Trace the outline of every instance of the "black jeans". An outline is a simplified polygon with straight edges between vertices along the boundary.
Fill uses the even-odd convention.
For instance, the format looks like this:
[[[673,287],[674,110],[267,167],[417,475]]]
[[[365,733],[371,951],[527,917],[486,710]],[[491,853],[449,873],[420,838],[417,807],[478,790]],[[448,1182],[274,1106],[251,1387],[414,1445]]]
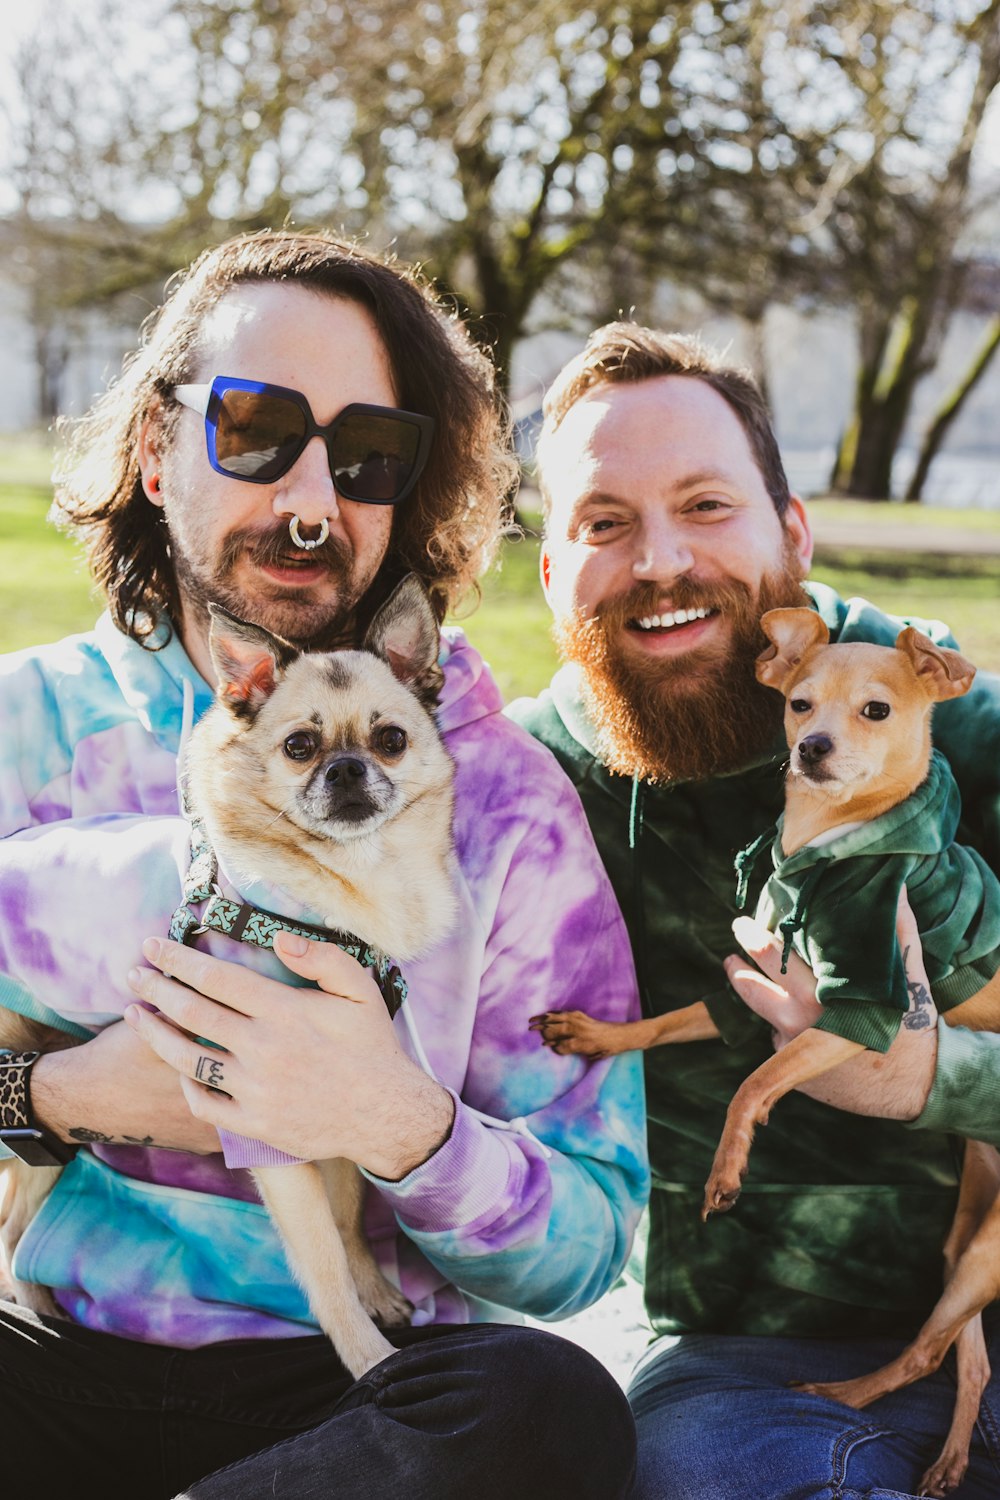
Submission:
[[[91,1493],[108,1500],[164,1500],[181,1494],[195,1500],[283,1500],[516,1500],[614,1500],[630,1489],[635,1457],[635,1428],[623,1393],[601,1365],[578,1346],[547,1332],[492,1324],[393,1331],[400,1350],[354,1384],[323,1337],[232,1342],[186,1352],[141,1344],[46,1320],[8,1304],[0,1304],[0,1402],[3,1436],[2,1486],[5,1500]]]

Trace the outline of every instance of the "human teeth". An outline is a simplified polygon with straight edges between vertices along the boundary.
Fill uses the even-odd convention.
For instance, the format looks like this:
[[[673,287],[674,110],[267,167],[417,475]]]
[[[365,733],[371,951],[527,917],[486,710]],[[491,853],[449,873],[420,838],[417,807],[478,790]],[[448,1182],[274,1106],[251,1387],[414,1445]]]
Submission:
[[[695,620],[706,618],[712,612],[706,608],[684,609],[641,618],[638,622],[640,628],[647,630],[657,628],[667,628],[688,623]]]

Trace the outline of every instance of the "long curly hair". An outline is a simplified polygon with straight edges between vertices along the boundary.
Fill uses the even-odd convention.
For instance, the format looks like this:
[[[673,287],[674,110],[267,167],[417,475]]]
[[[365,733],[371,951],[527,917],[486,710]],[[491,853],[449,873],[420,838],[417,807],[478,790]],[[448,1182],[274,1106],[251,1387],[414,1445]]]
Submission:
[[[166,301],[143,324],[139,346],[126,360],[120,377],[82,418],[63,427],[66,448],[57,470],[53,520],[83,541],[94,578],[105,593],[117,627],[146,645],[157,626],[180,618],[180,597],[166,529],[142,489],[138,459],[138,436],[147,416],[158,420],[161,442],[169,444],[179,416],[174,387],[195,379],[201,326],[207,314],[232,287],[263,281],[297,284],[359,303],[370,313],[386,349],[400,406],[432,416],[437,422],[430,457],[413,493],[395,515],[388,555],[377,580],[380,595],[405,573],[413,570],[424,582],[440,619],[476,586],[504,532],[505,504],[517,478],[506,413],[498,397],[491,363],[418,272],[325,232],[266,231],[233,239],[206,251],[172,282]]]

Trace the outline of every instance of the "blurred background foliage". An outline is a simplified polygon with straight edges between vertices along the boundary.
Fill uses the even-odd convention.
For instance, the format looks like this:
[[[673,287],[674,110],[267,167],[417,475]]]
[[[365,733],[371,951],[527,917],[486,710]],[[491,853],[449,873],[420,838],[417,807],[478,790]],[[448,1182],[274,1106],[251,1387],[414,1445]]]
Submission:
[[[851,315],[857,334],[854,408],[838,449],[832,484],[841,495],[884,499],[915,385],[935,364],[949,320],[960,302],[984,313],[984,341],[930,423],[908,498],[917,498],[934,452],[1000,344],[1000,271],[995,247],[997,188],[974,173],[976,148],[1000,81],[1000,0],[687,0],[666,4],[640,0],[300,0],[81,0],[48,7],[19,47],[9,114],[15,209],[8,223],[13,265],[29,290],[42,379],[59,363],[58,334],[68,314],[137,295],[156,305],[167,277],[211,241],[274,224],[330,225],[423,264],[509,376],[511,353],[544,303],[547,321],[585,329],[639,303],[664,275],[759,330],[773,302],[836,307]]]

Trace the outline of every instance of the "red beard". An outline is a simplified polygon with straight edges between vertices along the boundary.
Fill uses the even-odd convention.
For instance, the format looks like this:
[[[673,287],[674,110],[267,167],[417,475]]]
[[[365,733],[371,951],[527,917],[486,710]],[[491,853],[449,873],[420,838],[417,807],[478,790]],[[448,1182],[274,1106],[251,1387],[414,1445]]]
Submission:
[[[584,705],[595,728],[600,756],[612,772],[653,782],[705,780],[750,765],[780,739],[784,703],[779,693],[756,682],[754,662],[767,643],[758,623],[763,613],[772,608],[808,606],[811,602],[801,586],[802,565],[787,538],[781,568],[764,577],[755,596],[748,585],[735,580],[709,585],[681,578],[669,590],[672,609],[708,608],[721,611],[731,623],[730,649],[721,661],[712,651],[695,649],[681,656],[636,662],[614,644],[629,622],[656,613],[664,589],[648,583],[603,604],[594,618],[583,622],[575,618],[557,623],[554,634],[560,655],[582,667]]]

